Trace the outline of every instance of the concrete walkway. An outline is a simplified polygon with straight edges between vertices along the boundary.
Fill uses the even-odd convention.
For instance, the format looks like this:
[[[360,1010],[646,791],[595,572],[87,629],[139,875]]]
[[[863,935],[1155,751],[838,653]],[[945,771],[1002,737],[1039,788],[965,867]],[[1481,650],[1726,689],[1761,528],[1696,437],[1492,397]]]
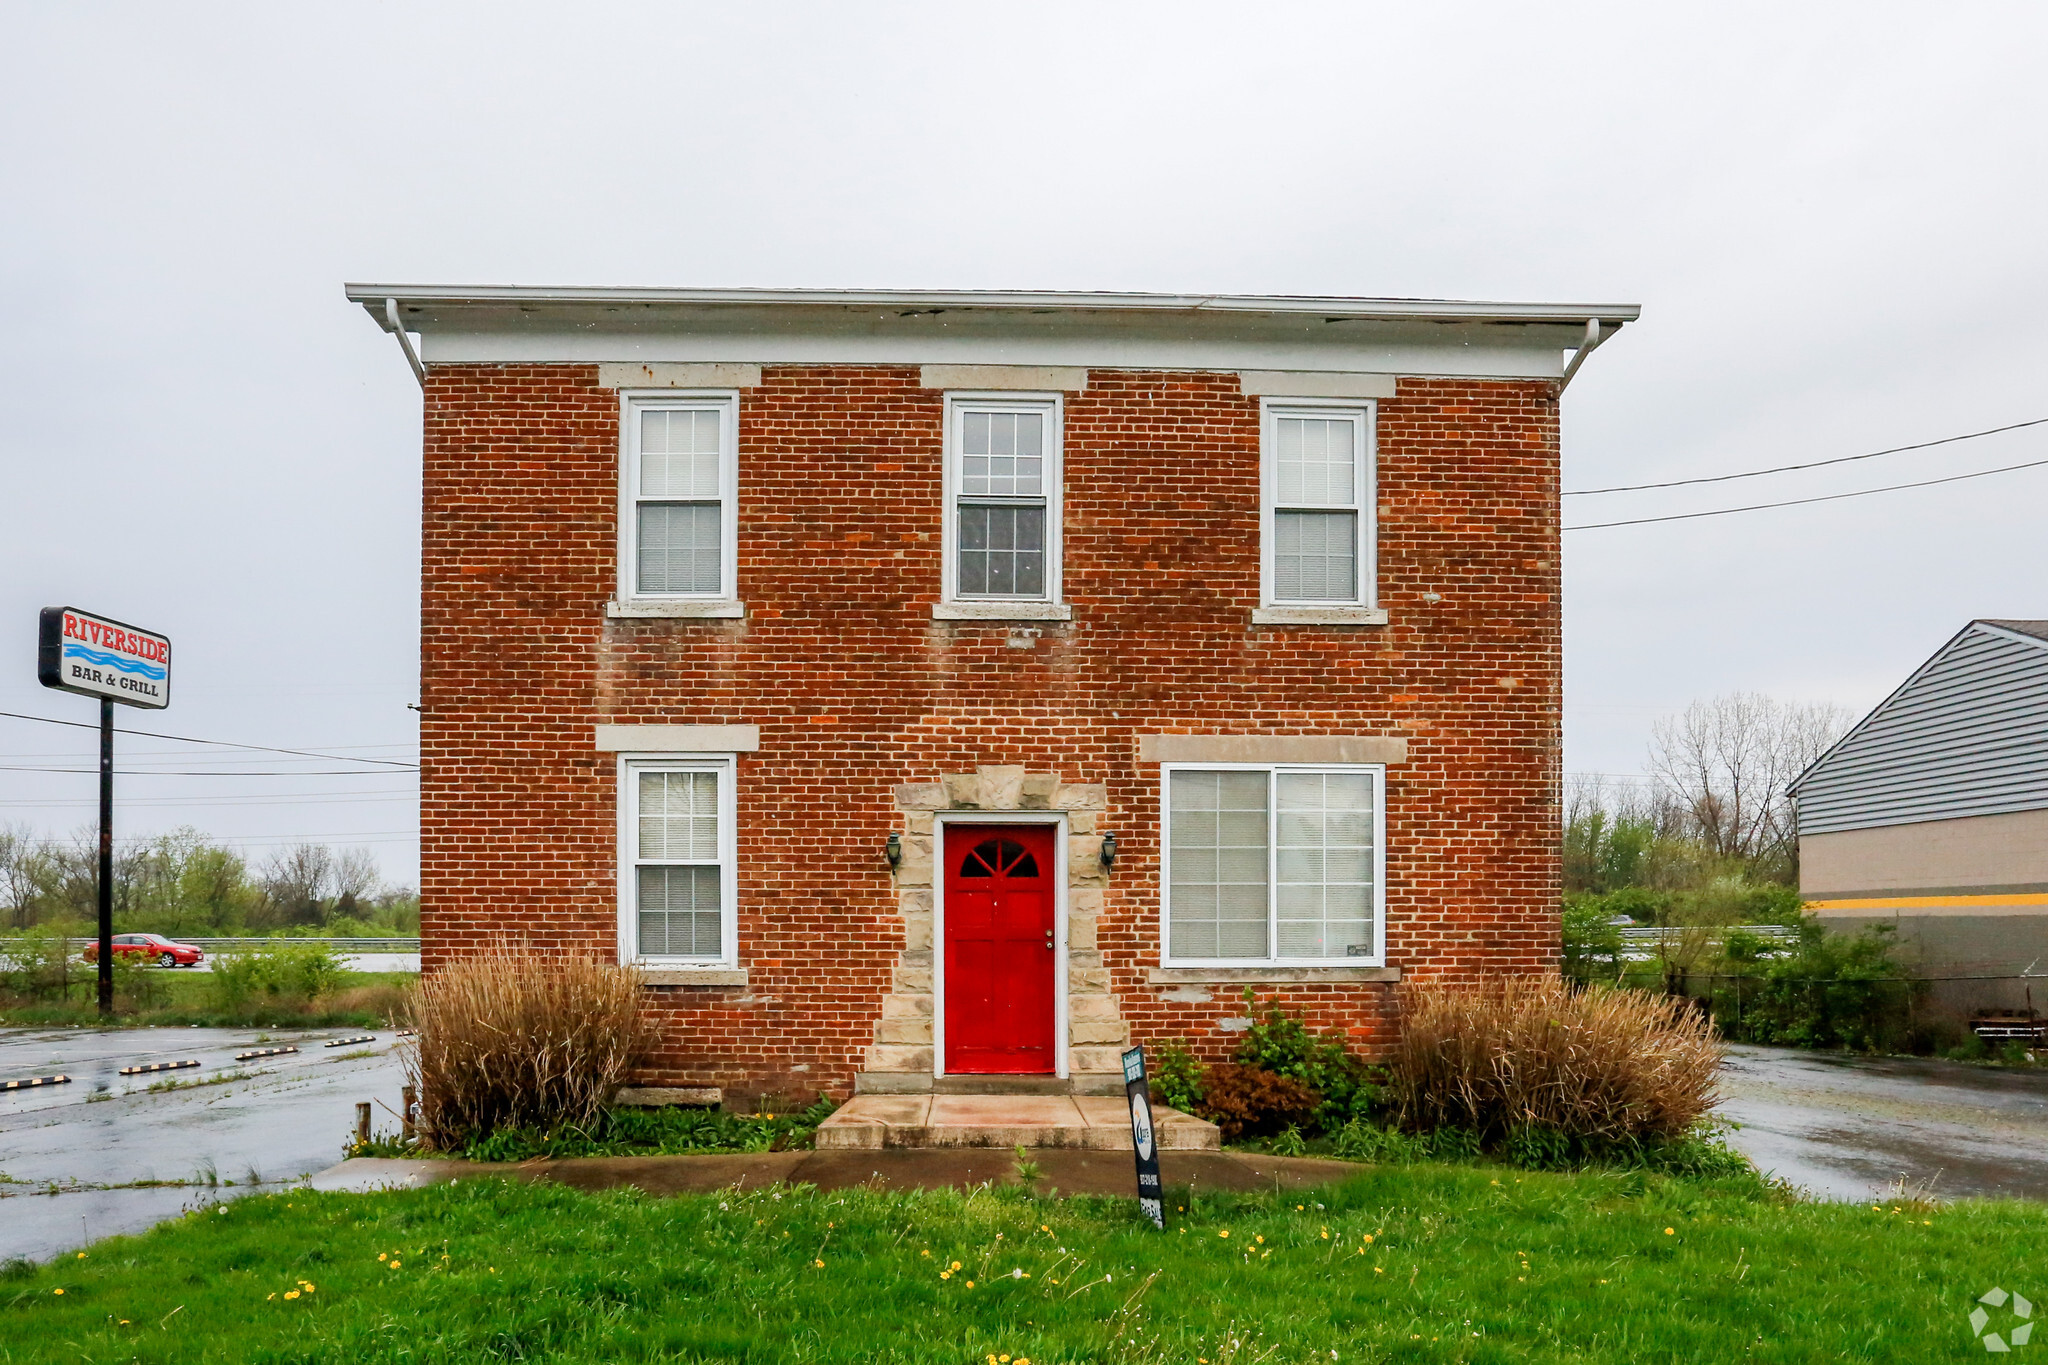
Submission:
[[[816,1144],[819,1149],[991,1148],[1075,1149],[1131,1152],[1133,1145],[1129,1107],[1124,1096],[1022,1095],[860,1095],[840,1107],[817,1130]],[[1220,1131],[1212,1124],[1166,1107],[1153,1108],[1156,1143],[1162,1151],[1219,1151]]]
[[[414,1188],[480,1175],[550,1181],[587,1192],[630,1187],[658,1196],[780,1184],[810,1184],[826,1190],[863,1186],[888,1190],[923,1190],[1018,1184],[1017,1161],[1013,1152],[981,1148],[874,1149],[567,1159],[491,1164],[455,1160],[353,1159],[311,1177],[312,1189],[352,1192]],[[1309,1188],[1348,1179],[1362,1171],[1356,1163],[1314,1158],[1292,1158],[1209,1151],[1162,1151],[1161,1172],[1165,1186],[1236,1192]],[[1031,1151],[1030,1159],[1041,1171],[1035,1188],[1041,1194],[1137,1196],[1131,1153],[1058,1148]]]

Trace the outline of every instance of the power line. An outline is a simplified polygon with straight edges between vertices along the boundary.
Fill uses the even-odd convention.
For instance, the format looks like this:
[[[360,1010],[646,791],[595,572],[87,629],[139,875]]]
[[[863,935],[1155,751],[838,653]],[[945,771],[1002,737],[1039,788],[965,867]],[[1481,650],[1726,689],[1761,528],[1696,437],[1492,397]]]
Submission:
[[[351,756],[346,754],[322,753],[181,736],[116,728],[116,733],[141,736],[181,742],[339,761],[348,761],[417,770],[417,765],[391,760]],[[0,710],[0,717],[13,718],[76,728],[98,729],[98,725]]]
[[[116,775],[128,776],[230,777],[321,776],[341,775],[390,777],[390,773],[373,770],[258,770],[224,771],[174,770],[149,768],[137,769],[116,769]],[[98,768],[79,768],[0,764],[0,771],[70,774],[97,774]]]
[[[1720,482],[1822,467],[1880,457],[1886,455],[1924,449],[2048,423],[2048,417],[1945,438],[1850,456],[1729,474],[1682,479],[1658,483],[1565,491],[1561,496],[1582,496],[1661,489],[1688,485]]]
[[[1709,517],[1845,499],[1880,493],[1937,485],[2048,465],[2048,458],[1993,469],[1869,489],[1747,506],[1562,527],[1564,531],[1596,529]]]

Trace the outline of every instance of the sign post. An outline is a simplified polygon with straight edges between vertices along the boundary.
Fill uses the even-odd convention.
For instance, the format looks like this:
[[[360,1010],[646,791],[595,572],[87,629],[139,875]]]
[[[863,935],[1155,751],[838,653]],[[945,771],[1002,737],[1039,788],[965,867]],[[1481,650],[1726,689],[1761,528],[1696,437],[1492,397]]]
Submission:
[[[115,702],[157,710],[168,705],[171,645],[165,636],[69,607],[42,608],[39,624],[38,679],[44,686],[97,698],[100,704],[99,823],[97,874],[97,977],[99,1013],[110,1016],[113,1008],[112,941],[113,708]]]
[[[1164,1230],[1163,1201],[1156,1136],[1152,1118],[1143,1050],[1141,1045],[1121,1053],[1133,1135],[1140,1208],[1160,1230]]]

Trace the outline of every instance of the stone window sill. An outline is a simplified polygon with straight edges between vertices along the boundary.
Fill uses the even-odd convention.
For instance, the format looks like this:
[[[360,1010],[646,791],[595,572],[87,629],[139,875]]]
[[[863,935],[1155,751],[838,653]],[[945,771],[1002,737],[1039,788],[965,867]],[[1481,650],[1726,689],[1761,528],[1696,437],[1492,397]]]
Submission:
[[[654,600],[620,602],[615,600],[606,603],[606,616],[613,619],[630,618],[734,619],[745,618],[746,608],[740,601]]]
[[[651,986],[691,986],[744,987],[748,985],[748,971],[744,968],[705,966],[669,966],[642,964],[641,974],[644,984]]]
[[[1383,608],[1358,606],[1290,607],[1268,606],[1255,609],[1251,618],[1255,625],[1386,625],[1389,619],[1388,611]]]
[[[1261,967],[1227,968],[1187,967],[1149,969],[1148,984],[1159,985],[1208,984],[1270,984],[1336,982],[1398,982],[1403,978],[1400,966],[1367,967]]]
[[[933,620],[978,621],[1068,621],[1072,619],[1072,607],[1062,603],[1022,601],[1011,602],[993,601],[972,601],[968,602],[943,602],[932,605],[931,614]]]

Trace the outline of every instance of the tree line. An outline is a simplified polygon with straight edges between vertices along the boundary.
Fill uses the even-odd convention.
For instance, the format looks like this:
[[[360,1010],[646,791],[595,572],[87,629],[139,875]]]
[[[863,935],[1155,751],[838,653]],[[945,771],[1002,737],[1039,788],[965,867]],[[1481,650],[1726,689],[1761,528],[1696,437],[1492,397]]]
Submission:
[[[1852,716],[1838,705],[1788,703],[1756,694],[1738,693],[1698,701],[1653,726],[1645,781],[1615,782],[1595,776],[1576,780],[1567,787],[1563,836],[1564,886],[1568,902],[1598,901],[1610,914],[1626,914],[1642,923],[1665,924],[1675,915],[1721,923],[1797,922],[1798,846],[1795,814],[1786,787],[1845,732]]]
[[[362,848],[334,849],[320,843],[299,843],[278,849],[254,866],[240,853],[188,826],[155,837],[118,842],[113,862],[112,895],[116,932],[233,936],[316,931],[338,936],[418,933],[418,897],[414,889],[384,883],[375,858]],[[0,827],[0,924],[18,932],[48,927],[67,931],[93,922],[97,915],[97,829],[87,826],[66,839],[50,839],[25,826]]]

